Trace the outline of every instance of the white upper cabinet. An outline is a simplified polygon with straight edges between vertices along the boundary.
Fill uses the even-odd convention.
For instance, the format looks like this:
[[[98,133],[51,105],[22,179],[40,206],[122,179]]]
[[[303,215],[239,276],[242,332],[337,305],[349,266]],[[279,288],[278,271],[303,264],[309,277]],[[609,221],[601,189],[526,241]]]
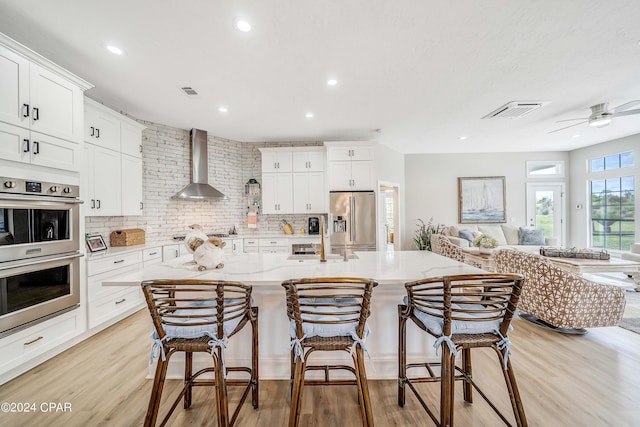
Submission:
[[[374,170],[374,161],[375,147],[373,143],[369,142],[357,142],[325,142],[327,149],[327,171],[329,186],[329,191],[345,191],[374,190],[376,186]]]
[[[127,122],[122,122],[120,127],[121,143],[121,152],[128,155],[139,158],[142,158],[142,129],[138,126],[136,126]]]
[[[0,35],[0,120],[9,124],[22,127],[48,135],[78,143],[82,141],[83,91],[89,88],[89,84],[37,55],[3,35]]]
[[[143,168],[141,150],[143,125],[112,110],[97,102],[87,98],[85,102],[85,145],[90,166],[86,172],[88,178],[89,198],[89,207],[85,210],[88,216],[134,216],[143,214]]]
[[[84,112],[85,116],[84,123],[84,140],[89,143],[116,151],[121,151],[121,140],[120,117],[116,116],[111,110],[107,111],[98,104],[88,99],[85,102],[85,107]]]
[[[319,146],[320,149],[312,151],[308,150],[302,151],[293,151],[293,172],[321,172],[325,170],[324,148]]]
[[[264,214],[285,214],[293,212],[293,185],[291,173],[268,173],[263,175],[263,181],[262,185],[263,211]]]
[[[325,176],[323,172],[315,172],[311,173],[293,173],[293,213],[299,213],[303,214],[312,213],[322,213],[326,212],[326,204],[327,194],[325,188]]]
[[[292,172],[292,153],[290,150],[274,149],[264,148],[260,150],[262,154],[262,173],[275,173]]]

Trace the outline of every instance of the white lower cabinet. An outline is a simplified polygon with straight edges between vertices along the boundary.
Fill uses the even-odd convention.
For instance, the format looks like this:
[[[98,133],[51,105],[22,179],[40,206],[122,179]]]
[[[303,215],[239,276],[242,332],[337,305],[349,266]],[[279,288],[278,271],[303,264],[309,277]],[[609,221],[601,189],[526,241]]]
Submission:
[[[29,328],[0,339],[0,348],[2,348],[2,357],[0,357],[0,373],[6,372],[21,365],[38,356],[49,352],[57,346],[79,335],[84,329],[84,317],[80,307]]]
[[[189,253],[183,242],[178,244],[174,244],[164,245],[162,248],[162,261],[165,262],[168,260],[182,256]]]
[[[143,255],[142,250],[120,254],[116,254],[89,260],[87,262],[87,272],[88,328],[94,328],[134,310],[142,307],[144,302],[141,287],[119,286],[102,286],[103,281],[116,281],[118,277],[124,277],[133,275],[140,276],[143,268]]]
[[[227,244],[223,249],[225,255],[235,255],[244,253],[244,243],[243,239],[239,238],[226,238],[222,240]]]
[[[270,239],[266,239],[262,238],[264,239],[259,239],[259,253],[289,253],[291,249],[289,245],[289,240],[280,238]]]
[[[156,247],[143,250],[143,263],[144,267],[147,267],[153,265],[162,263],[162,247]]]

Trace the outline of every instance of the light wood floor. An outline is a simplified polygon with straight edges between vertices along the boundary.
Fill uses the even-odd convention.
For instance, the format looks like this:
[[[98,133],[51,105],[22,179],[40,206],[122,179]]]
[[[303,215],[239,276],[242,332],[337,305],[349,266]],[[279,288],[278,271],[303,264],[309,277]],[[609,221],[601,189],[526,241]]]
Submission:
[[[640,336],[621,328],[592,329],[585,336],[567,336],[544,330],[516,318],[512,334],[512,359],[530,426],[640,426]],[[148,336],[147,312],[142,310],[127,319],[0,387],[0,402],[71,402],[72,412],[56,413],[0,414],[0,426],[133,426],[142,425],[152,382],[145,379],[151,341],[139,338]],[[355,391],[353,387],[306,387],[303,395],[302,426],[361,426]],[[396,406],[396,381],[370,381],[375,423],[379,426],[428,426],[432,425],[410,393],[405,408]],[[238,421],[239,426],[286,426],[289,410],[288,381],[260,381],[260,410],[253,410],[250,405],[245,405]],[[508,398],[494,354],[481,349],[474,354],[474,376],[499,406],[510,416]],[[179,407],[170,421],[171,426],[197,425],[215,425],[213,389],[201,387],[196,389],[193,407],[186,411]],[[454,418],[457,426],[497,426],[501,423],[477,394],[473,405],[463,403],[459,386]],[[436,403],[438,389],[431,385],[423,385],[429,401]],[[180,382],[173,379],[164,390],[176,393]],[[231,393],[232,405],[237,394]]]

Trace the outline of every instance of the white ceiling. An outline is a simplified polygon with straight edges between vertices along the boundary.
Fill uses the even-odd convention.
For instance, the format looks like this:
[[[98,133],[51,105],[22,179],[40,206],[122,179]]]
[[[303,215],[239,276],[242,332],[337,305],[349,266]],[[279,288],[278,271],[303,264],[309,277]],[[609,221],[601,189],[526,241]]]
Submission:
[[[640,98],[640,0],[439,1],[411,0],[225,0],[63,0],[1,0],[0,5],[0,31],[96,85],[86,94],[134,117],[186,129],[197,126],[216,136],[240,141],[375,140],[404,153],[570,150],[640,132],[640,115],[616,118],[609,127],[598,129],[583,125],[552,134],[547,133],[562,126],[556,120],[588,116],[590,105],[608,101],[612,107]],[[507,101],[550,101],[548,105],[519,119],[481,119]],[[233,27],[238,16],[248,19],[254,28],[247,34]],[[127,53],[119,58],[103,48],[108,42],[122,48]],[[179,88],[191,85],[200,95],[188,98]],[[329,88],[325,81],[334,76],[339,85]],[[228,113],[217,112],[220,105],[228,107]],[[304,118],[307,111],[315,113],[312,119]]]

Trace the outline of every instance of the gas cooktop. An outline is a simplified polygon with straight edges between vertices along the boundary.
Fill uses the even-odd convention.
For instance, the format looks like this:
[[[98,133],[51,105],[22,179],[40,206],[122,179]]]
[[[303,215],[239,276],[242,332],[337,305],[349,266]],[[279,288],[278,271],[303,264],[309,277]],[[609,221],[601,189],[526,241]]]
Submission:
[[[226,233],[207,233],[207,236],[210,237],[216,237],[223,238],[228,237],[230,236]],[[177,240],[181,241],[185,239],[186,237],[186,235],[177,235],[173,237],[173,240]]]

